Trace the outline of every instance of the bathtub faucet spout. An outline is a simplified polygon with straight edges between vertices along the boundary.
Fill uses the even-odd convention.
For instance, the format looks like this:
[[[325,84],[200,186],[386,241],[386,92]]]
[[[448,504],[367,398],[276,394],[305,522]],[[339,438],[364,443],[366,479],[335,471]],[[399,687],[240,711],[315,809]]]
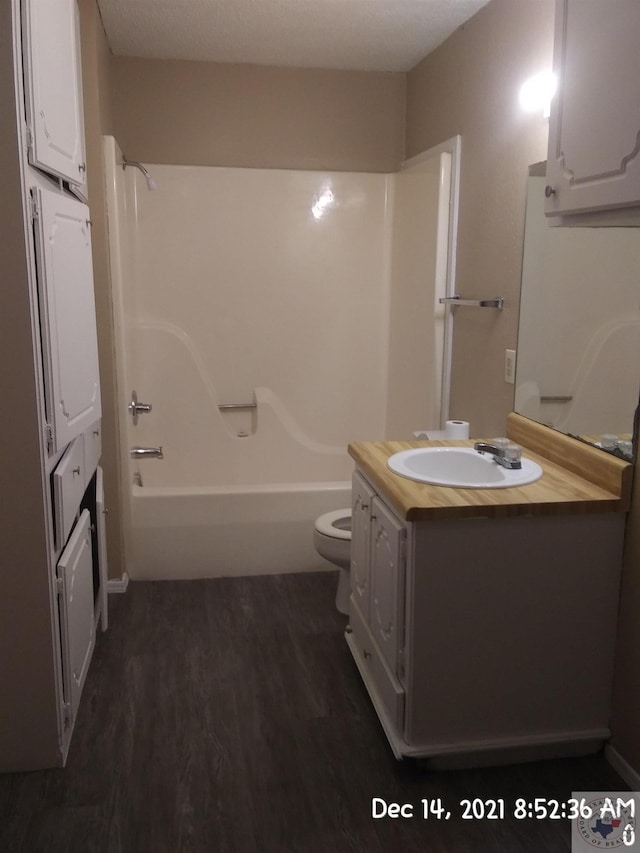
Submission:
[[[129,454],[134,458],[152,458],[163,459],[164,457],[162,445],[158,447],[132,447]]]

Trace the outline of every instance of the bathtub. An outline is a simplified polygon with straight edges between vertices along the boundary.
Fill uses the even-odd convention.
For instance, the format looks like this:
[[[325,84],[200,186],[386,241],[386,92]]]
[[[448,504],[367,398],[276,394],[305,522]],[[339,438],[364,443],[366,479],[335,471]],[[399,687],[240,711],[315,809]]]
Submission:
[[[129,573],[134,579],[185,579],[311,571],[335,568],[316,554],[313,545],[313,522],[319,514],[351,504],[351,487],[349,481],[218,487],[133,487],[131,499],[131,567]]]
[[[345,448],[322,445],[306,436],[277,396],[267,388],[255,388],[256,407],[241,424],[214,408],[204,417],[182,424],[182,434],[179,438],[171,422],[161,423],[146,435],[150,444],[162,443],[162,434],[166,435],[164,460],[130,460],[130,473],[143,484],[131,486],[127,570],[134,580],[186,579],[313,571],[335,568],[316,553],[313,544],[313,523],[318,514],[351,505],[351,473],[353,466]],[[204,436],[183,434],[187,427],[197,431],[202,423],[207,423],[206,443]],[[162,387],[154,389],[158,412],[163,410]],[[166,412],[175,413],[175,406],[166,406]]]

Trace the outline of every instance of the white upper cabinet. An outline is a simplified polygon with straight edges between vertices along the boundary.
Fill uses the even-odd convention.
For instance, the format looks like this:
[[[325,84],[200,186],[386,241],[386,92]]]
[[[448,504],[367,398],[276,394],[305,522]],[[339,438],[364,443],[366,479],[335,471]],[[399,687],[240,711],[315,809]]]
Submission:
[[[69,182],[73,190],[86,198],[83,188],[86,178],[78,14],[75,0],[23,0],[24,64],[26,111],[29,146],[28,157],[31,164]]]
[[[53,431],[53,451],[61,449],[101,417],[101,409],[89,213],[87,206],[71,197],[41,189],[33,189],[36,204],[35,225],[37,270],[41,317],[47,416]]]
[[[554,52],[554,69],[558,77],[558,93],[552,104],[549,137],[546,198],[546,215],[588,212],[640,205],[640,1],[630,0],[556,0],[556,26]]]

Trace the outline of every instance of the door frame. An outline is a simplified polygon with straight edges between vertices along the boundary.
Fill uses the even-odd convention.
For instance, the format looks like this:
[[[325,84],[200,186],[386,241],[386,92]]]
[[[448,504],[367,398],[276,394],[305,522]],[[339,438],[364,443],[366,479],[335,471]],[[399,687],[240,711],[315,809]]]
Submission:
[[[450,184],[448,221],[437,226],[446,226],[442,238],[447,240],[446,265],[443,281],[436,285],[436,297],[453,297],[455,293],[458,224],[462,142],[462,137],[457,135],[402,162],[400,171],[445,153],[450,155]],[[453,314],[449,305],[445,304],[442,361],[440,420],[440,428],[444,429],[446,422],[449,418],[451,383],[451,372],[453,341]]]

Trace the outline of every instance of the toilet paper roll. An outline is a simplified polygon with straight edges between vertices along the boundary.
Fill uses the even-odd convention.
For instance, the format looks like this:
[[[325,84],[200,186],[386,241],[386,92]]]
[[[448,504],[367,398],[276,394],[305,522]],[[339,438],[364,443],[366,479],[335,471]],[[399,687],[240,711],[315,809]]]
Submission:
[[[469,439],[469,424],[467,421],[457,420],[448,420],[445,424],[445,437],[448,439]]]

